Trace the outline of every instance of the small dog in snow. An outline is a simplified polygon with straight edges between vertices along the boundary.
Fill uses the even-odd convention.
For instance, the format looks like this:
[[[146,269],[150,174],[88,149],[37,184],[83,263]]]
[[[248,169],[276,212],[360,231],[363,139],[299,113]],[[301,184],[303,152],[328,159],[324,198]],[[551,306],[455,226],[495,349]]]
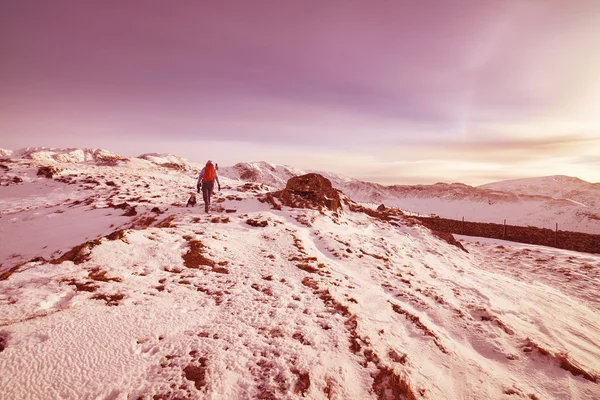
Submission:
[[[196,198],[196,194],[192,192],[189,199],[188,199],[187,203],[186,208],[191,205],[191,206],[195,206],[195,205],[197,202]]]

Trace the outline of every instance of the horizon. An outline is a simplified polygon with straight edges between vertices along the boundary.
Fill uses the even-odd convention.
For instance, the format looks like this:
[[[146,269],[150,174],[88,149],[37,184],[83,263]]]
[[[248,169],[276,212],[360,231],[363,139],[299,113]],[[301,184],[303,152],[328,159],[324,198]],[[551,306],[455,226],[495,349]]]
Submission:
[[[382,184],[423,184],[460,182],[474,186],[505,180],[558,175],[573,176],[592,183],[600,181],[600,59],[596,46],[600,41],[600,2],[522,1],[483,2],[470,0],[435,5],[430,1],[406,4],[331,1],[326,4],[285,4],[268,0],[249,4],[227,1],[209,5],[183,1],[175,6],[153,1],[110,4],[84,4],[71,0],[54,3],[27,1],[0,4],[0,52],[4,61],[0,71],[0,147],[15,150],[27,147],[102,148],[124,156],[138,156],[145,153],[170,153],[198,163],[210,158],[228,166],[244,160],[260,160],[307,170],[321,170]]]
[[[380,184],[384,186],[399,186],[406,185],[410,186],[444,184],[465,184],[473,187],[477,187],[497,183],[524,180],[529,180],[560,177],[579,179],[587,183],[594,184],[600,184],[600,182],[587,181],[576,176],[560,175],[551,175],[533,176],[487,182],[479,185],[471,185],[465,182],[451,181],[441,181],[428,183],[424,183],[416,181],[411,183],[382,183],[375,180],[366,180],[325,170],[306,170],[307,173],[314,172],[330,173],[335,175],[339,175],[345,178],[355,179],[370,183]],[[28,147],[17,149],[6,149],[0,148],[0,150],[9,151],[14,155],[15,152],[26,151],[51,151],[96,150],[104,150],[122,157],[135,158],[139,158],[145,155],[168,156],[175,156],[184,158],[188,162],[197,164],[200,168],[204,163],[204,161],[188,159],[177,154],[167,153],[150,152],[137,154],[122,154],[114,152],[109,149],[89,148],[69,148],[39,147]],[[304,170],[296,165],[273,163],[268,160],[240,160],[232,164],[221,164],[221,168],[230,168],[241,163],[254,164],[265,163],[275,166],[280,166]],[[214,163],[218,164],[219,160],[210,160]]]

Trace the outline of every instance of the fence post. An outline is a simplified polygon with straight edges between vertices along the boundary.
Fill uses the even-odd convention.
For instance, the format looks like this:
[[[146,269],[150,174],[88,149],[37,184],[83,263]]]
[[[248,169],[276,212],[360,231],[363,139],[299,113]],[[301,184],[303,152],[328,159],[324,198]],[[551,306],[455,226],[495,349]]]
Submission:
[[[504,219],[503,234],[503,240],[505,239],[506,235],[506,219]]]

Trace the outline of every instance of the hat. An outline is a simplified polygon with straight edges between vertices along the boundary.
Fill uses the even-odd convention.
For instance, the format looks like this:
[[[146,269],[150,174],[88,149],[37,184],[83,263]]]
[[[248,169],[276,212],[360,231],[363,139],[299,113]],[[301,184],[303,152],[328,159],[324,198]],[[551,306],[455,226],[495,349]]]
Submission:
[[[212,164],[212,160],[208,160],[207,163],[208,164]]]

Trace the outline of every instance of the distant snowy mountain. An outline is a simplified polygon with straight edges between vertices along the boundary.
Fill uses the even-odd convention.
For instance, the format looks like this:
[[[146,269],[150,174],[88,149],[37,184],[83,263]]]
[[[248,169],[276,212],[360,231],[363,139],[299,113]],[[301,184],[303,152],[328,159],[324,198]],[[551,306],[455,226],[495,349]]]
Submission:
[[[127,159],[107,150],[99,149],[81,149],[73,148],[63,149],[39,147],[30,147],[17,150],[10,154],[11,158],[33,160],[38,162],[51,164],[58,163],[79,163],[88,162],[100,164],[109,164],[116,163],[120,161],[126,161]]]
[[[169,168],[178,169],[188,171],[194,170],[198,169],[198,165],[182,157],[170,154],[147,153],[149,154],[144,154],[137,157],[139,159],[150,161],[154,164],[162,166]]]
[[[175,156],[151,154],[127,159],[102,150],[39,150],[22,152],[0,162],[0,398],[12,399],[374,399],[597,399],[600,385],[600,301],[596,290],[600,275],[600,255],[473,238],[459,238],[466,251],[402,213],[380,214],[333,189],[324,178],[313,175],[289,183],[297,189],[282,190],[284,178],[300,171],[258,162],[220,169],[222,190],[214,194],[212,214],[205,214],[202,206],[186,207],[186,200],[195,189],[197,166]],[[507,204],[522,208],[521,199],[511,194],[455,184],[386,187],[337,177],[337,184],[364,196],[376,195],[438,206]]]
[[[263,161],[264,162],[247,162],[239,163],[231,167],[219,167],[219,174],[234,179],[250,182],[261,183],[276,188],[281,188],[285,187],[287,181],[292,177],[306,173],[305,171],[291,167],[271,164]]]
[[[600,183],[591,183],[575,177],[571,177],[560,175],[543,177],[508,180],[488,184],[480,186],[482,188],[505,191],[514,193],[518,195],[541,196],[567,200],[587,206],[596,208],[600,207]]]
[[[5,157],[9,156],[13,153],[12,150],[1,149],[0,147],[0,155],[1,157]]]

